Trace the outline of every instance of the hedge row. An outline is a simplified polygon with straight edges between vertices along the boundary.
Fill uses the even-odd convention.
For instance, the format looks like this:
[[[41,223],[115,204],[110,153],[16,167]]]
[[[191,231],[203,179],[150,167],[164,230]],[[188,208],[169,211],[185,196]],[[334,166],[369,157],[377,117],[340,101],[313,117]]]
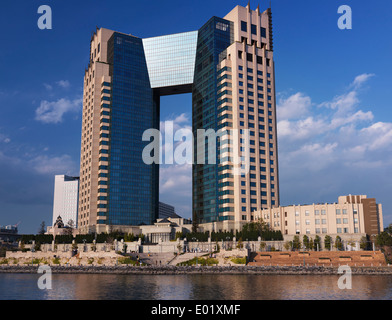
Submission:
[[[232,241],[235,235],[237,242],[239,239],[253,241],[257,241],[260,236],[263,241],[269,241],[274,240],[278,241],[283,240],[283,236],[280,230],[278,231],[266,230],[268,231],[242,231],[234,233],[232,232],[211,232],[211,241],[228,241],[226,240]],[[209,237],[210,237],[210,233],[208,231],[203,233],[201,232],[194,232],[186,234],[185,236],[188,242],[196,240],[203,242],[207,242]]]
[[[56,244],[71,244],[74,239],[76,243],[81,244],[85,242],[88,243],[93,243],[95,238],[97,243],[112,242],[115,240],[121,241],[123,239],[130,242],[138,240],[139,236],[135,236],[132,234],[126,234],[116,232],[108,234],[106,233],[96,234],[98,235],[92,234],[77,235],[74,237],[71,235],[57,235],[54,239]],[[20,240],[27,245],[33,241],[38,244],[48,243],[52,243],[53,239],[53,235],[35,235],[32,234],[28,235],[22,235]],[[143,238],[143,235],[140,236]]]

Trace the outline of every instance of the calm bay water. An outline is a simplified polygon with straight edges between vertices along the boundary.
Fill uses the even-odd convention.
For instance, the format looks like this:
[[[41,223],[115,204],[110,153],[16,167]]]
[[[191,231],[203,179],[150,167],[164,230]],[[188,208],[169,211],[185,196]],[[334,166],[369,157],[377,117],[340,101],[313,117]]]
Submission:
[[[367,299],[388,300],[392,299],[392,275],[352,275],[352,290],[340,290],[337,284],[339,275],[302,275],[298,276],[288,275],[140,275],[80,274],[52,274],[52,290],[40,290],[36,284],[40,274],[0,274],[0,300],[66,300],[99,300],[103,299],[128,300],[264,300],[311,299],[358,300]]]

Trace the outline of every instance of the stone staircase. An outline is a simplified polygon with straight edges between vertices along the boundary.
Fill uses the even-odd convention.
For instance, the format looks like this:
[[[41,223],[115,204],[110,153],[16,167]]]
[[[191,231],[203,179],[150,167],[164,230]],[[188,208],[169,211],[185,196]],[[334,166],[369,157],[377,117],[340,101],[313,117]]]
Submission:
[[[202,255],[199,253],[185,253],[181,255],[178,255],[167,264],[175,266],[180,263],[190,260],[198,256],[200,257]]]
[[[161,265],[166,265],[173,259],[174,255],[171,251],[170,253],[143,253],[131,254],[131,256],[132,256],[136,259],[137,256],[139,256],[140,261],[148,265],[158,266]]]
[[[294,251],[292,252],[258,252],[253,254],[250,258],[249,266],[290,266],[292,265],[297,266],[304,265],[315,266],[334,266],[334,267],[342,265],[356,266],[358,267],[362,266],[366,267],[387,266],[384,255],[381,251],[307,251],[303,252]]]

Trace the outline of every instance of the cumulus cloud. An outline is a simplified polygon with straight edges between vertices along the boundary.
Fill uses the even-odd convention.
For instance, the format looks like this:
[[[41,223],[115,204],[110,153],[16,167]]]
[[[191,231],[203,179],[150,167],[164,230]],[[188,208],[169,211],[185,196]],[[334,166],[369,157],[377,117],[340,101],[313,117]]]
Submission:
[[[351,86],[352,87],[356,89],[357,89],[363,84],[370,78],[374,76],[375,76],[375,74],[371,74],[366,73],[356,76]]]
[[[355,77],[345,92],[321,103],[315,103],[311,97],[299,92],[281,100],[278,104],[278,135],[281,199],[283,205],[324,201],[336,201],[337,196],[345,194],[366,194],[370,197],[375,197],[380,202],[387,202],[392,186],[389,176],[392,172],[392,122],[375,121],[375,116],[372,111],[364,109],[361,103],[362,88],[374,74],[362,74]],[[292,112],[288,111],[289,104]]]
[[[28,165],[34,170],[38,173],[42,174],[51,175],[56,175],[63,174],[74,175],[78,170],[76,164],[69,155],[53,156],[52,157],[45,155],[40,155],[33,158],[28,161]]]
[[[377,150],[383,150],[390,151],[392,146],[392,123],[381,122],[377,122],[368,127],[366,127],[360,130],[360,134],[363,139],[365,143],[364,147],[367,147],[367,149],[372,151]]]
[[[311,98],[302,93],[298,91],[298,93],[292,95],[287,98],[280,98],[277,105],[277,112],[278,118],[282,120],[287,119],[296,119],[308,113],[311,106]]]
[[[173,130],[176,131],[180,129],[188,129],[192,130],[190,115],[186,113],[183,113],[179,115],[173,115],[164,121],[160,121],[160,130],[164,135],[165,127],[165,122],[173,122]]]
[[[160,201],[167,203],[174,206],[178,214],[187,218],[191,218],[192,214],[192,165],[187,164],[181,165],[172,164],[174,165],[164,165],[160,167]]]
[[[7,144],[11,142],[11,140],[7,135],[0,133],[0,143],[5,143]]]
[[[160,165],[160,201],[167,203],[174,206],[177,214],[190,219],[192,215],[192,165],[188,164],[183,164],[181,165],[175,163],[171,165]],[[174,135],[177,130],[184,129],[188,132],[191,132],[192,128],[191,124],[190,115],[186,113],[183,113],[178,115],[174,114],[164,121],[173,121],[173,131]],[[165,152],[165,122],[161,120],[160,128],[163,139],[163,155]],[[174,151],[181,142],[176,142],[172,147]]]
[[[46,90],[51,91],[53,88],[53,86],[49,84],[45,83],[42,85],[44,86]]]
[[[61,80],[55,83],[57,84],[57,85],[62,88],[66,88],[70,87],[70,82],[67,80]]]
[[[35,119],[44,123],[58,123],[63,121],[63,117],[66,112],[75,113],[80,111],[82,107],[82,99],[77,99],[71,100],[62,98],[58,100],[50,102],[45,100],[40,102],[40,106],[36,109],[35,114]]]

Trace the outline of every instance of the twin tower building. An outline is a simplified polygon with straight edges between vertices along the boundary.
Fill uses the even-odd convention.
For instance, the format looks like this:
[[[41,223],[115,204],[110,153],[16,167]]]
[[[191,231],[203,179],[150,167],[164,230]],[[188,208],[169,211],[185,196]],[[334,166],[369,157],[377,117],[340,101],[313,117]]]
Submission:
[[[231,230],[240,228],[242,224],[253,220],[255,211],[279,206],[279,188],[274,67],[271,10],[252,10],[248,7],[237,6],[223,18],[213,17],[197,31],[188,32],[142,39],[132,35],[101,28],[96,30],[91,39],[90,61],[84,77],[84,84],[78,222],[78,232],[107,231],[109,226],[126,227],[153,223],[158,217],[159,189],[159,163],[146,163],[141,155],[150,142],[142,137],[148,129],[160,130],[160,96],[192,92],[192,131],[194,139],[192,174],[192,192],[193,220],[198,224],[218,223],[221,229]],[[201,128],[209,132],[225,132],[216,136],[213,161],[197,161],[198,154],[196,137]],[[239,174],[235,172],[235,152],[242,160],[247,154],[246,170]],[[201,145],[211,149],[209,136]]]

